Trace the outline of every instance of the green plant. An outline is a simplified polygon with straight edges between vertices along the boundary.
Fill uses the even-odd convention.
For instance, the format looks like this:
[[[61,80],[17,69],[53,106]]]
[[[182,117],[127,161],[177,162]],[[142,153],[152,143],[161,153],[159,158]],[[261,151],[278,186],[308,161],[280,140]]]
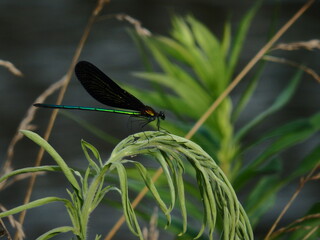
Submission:
[[[84,141],[81,142],[83,150],[88,161],[89,165],[84,174],[70,168],[55,150],[43,139],[38,135],[30,131],[22,131],[22,133],[47,151],[56,162],[58,166],[46,166],[26,168],[14,171],[0,178],[0,183],[13,176],[24,173],[51,171],[58,172],[62,171],[72,187],[72,192],[67,190],[71,200],[57,197],[46,197],[1,213],[0,218],[8,216],[22,211],[54,202],[63,202],[68,212],[72,226],[64,226],[53,229],[43,234],[38,239],[49,239],[56,235],[70,231],[79,239],[87,239],[87,229],[90,215],[109,191],[116,190],[121,196],[123,210],[130,230],[141,239],[143,239],[141,230],[128,196],[128,179],[125,164],[131,164],[135,167],[165,216],[167,220],[167,227],[171,222],[171,212],[178,200],[183,223],[180,236],[187,231],[187,211],[185,199],[183,173],[187,161],[194,170],[200,192],[203,208],[203,222],[202,227],[198,234],[197,239],[201,236],[207,226],[212,240],[217,219],[224,223],[222,233],[223,239],[253,239],[253,235],[249,221],[231,185],[222,171],[216,164],[213,159],[196,144],[186,139],[173,135],[161,132],[143,132],[127,137],[116,146],[108,160],[104,164],[96,148]],[[170,200],[168,204],[163,200],[151,178],[146,167],[133,157],[142,155],[153,157],[163,169],[169,191]],[[117,172],[120,187],[112,186],[105,181],[107,175],[113,171]],[[95,239],[101,239],[98,234]]]
[[[309,139],[320,131],[320,113],[318,112],[309,117],[294,120],[281,126],[277,126],[256,137],[252,142],[245,142],[245,136],[255,131],[255,127],[282,109],[292,99],[301,79],[302,71],[298,70],[289,81],[286,86],[270,106],[247,123],[239,128],[234,127],[241,113],[251,99],[258,84],[259,77],[263,71],[262,64],[243,93],[238,104],[233,105],[230,97],[226,97],[193,138],[198,143],[215,158],[237,191],[245,190],[249,184],[254,185],[245,202],[245,208],[249,215],[251,223],[256,226],[261,218],[274,204],[277,193],[295,179],[307,173],[318,164],[320,159],[319,152],[320,146],[316,145],[300,162],[298,169],[284,176],[285,170],[282,166],[283,159],[281,153]],[[212,34],[208,28],[191,16],[173,18],[173,27],[170,37],[158,36],[149,37],[132,34],[140,47],[147,71],[134,74],[135,76],[151,82],[154,89],[143,92],[136,91],[132,88],[132,92],[139,97],[143,97],[148,103],[162,109],[169,109],[175,116],[175,120],[165,121],[162,126],[170,132],[180,135],[185,135],[191,127],[192,123],[198,119],[229,84],[233,75],[247,31],[257,8],[253,7],[246,15],[241,22],[234,39],[232,41],[230,23],[225,25],[223,36],[221,42]],[[264,146],[264,150],[251,159],[244,159],[247,153],[259,146]],[[150,58],[150,54],[157,64],[158,71],[153,70]],[[191,196],[195,191],[189,189]],[[194,218],[199,218],[195,213]]]
[[[195,120],[199,118],[216,98],[220,95],[230,82],[239,56],[241,47],[243,42],[255,9],[252,9],[241,22],[240,27],[236,36],[235,42],[231,45],[231,31],[230,24],[225,25],[223,38],[221,42],[202,24],[194,18],[190,16],[185,18],[178,17],[174,17],[173,22],[173,29],[171,33],[171,38],[161,36],[139,38],[151,52],[163,72],[155,72],[151,71],[134,74],[139,77],[151,81],[157,87],[156,91],[144,92],[142,93],[134,90],[134,94],[143,96],[146,101],[162,108],[173,112],[177,117],[178,121],[167,121],[163,124],[164,128],[171,132],[184,136],[191,126],[192,121],[183,120],[187,118]],[[213,156],[217,156],[220,165],[230,179],[233,175],[232,168],[233,160],[240,146],[239,141],[234,141],[234,119],[232,119],[232,112],[233,108],[231,98],[227,97],[208,120],[194,139],[207,149]],[[173,94],[158,95],[158,89],[169,88]]]
[[[196,236],[207,239],[205,227],[209,229],[209,237],[213,236],[213,229],[218,234],[223,234],[224,239],[253,239],[252,232],[246,213],[253,227],[257,225],[264,214],[274,205],[277,193],[289,183],[319,166],[320,148],[318,142],[300,162],[298,169],[287,173],[282,164],[285,160],[281,153],[309,139],[320,130],[320,113],[316,112],[311,116],[293,120],[283,125],[268,129],[261,135],[255,134],[255,127],[284,108],[299,87],[302,71],[296,71],[286,86],[270,106],[244,125],[236,128],[239,117],[253,96],[263,70],[262,63],[254,76],[249,83],[237,104],[232,103],[231,98],[226,97],[193,138],[208,154],[188,140],[160,132],[136,134],[127,138],[117,146],[109,160],[105,164],[101,161],[98,151],[91,145],[83,141],[82,146],[90,166],[83,173],[71,169],[49,144],[33,133],[25,131],[26,135],[46,149],[59,166],[44,166],[17,170],[1,178],[1,181],[18,174],[43,171],[62,171],[71,184],[70,199],[50,197],[35,201],[0,214],[1,217],[51,202],[59,201],[64,203],[69,214],[72,225],[53,229],[39,238],[46,239],[57,234],[70,231],[80,239],[86,239],[89,216],[100,202],[109,202],[105,195],[112,190],[118,191],[122,199],[122,205],[130,230],[141,238],[141,231],[136,217],[136,213],[147,220],[151,215],[150,208],[140,205],[134,212],[128,197],[128,189],[138,191],[145,185],[151,190],[147,197],[156,200],[164,214],[159,216],[159,226],[167,226],[171,223],[169,230],[175,233],[179,239],[192,239]],[[150,37],[133,35],[141,50],[147,71],[135,75],[152,83],[153,90],[144,92],[137,91],[132,87],[130,91],[150,105],[169,110],[174,116],[171,120],[162,122],[162,127],[174,134],[184,135],[229,85],[233,77],[247,32],[258,6],[257,4],[243,17],[234,38],[230,23],[225,24],[222,40],[213,35],[210,30],[192,16],[174,18],[171,37],[157,36]],[[310,239],[315,239],[319,230],[319,204],[315,204],[302,218],[289,225],[288,231],[294,229],[291,239],[300,239],[308,234]],[[146,168],[140,163],[131,158],[137,154],[144,154],[154,158],[164,170],[165,174],[154,184],[149,176],[156,170]],[[102,132],[92,125],[68,115],[98,137],[114,144],[118,140]],[[97,5],[69,70],[68,79],[80,52],[90,28],[95,21],[101,8]],[[237,192],[247,190],[247,196],[243,203],[246,214],[238,201],[231,184]],[[201,231],[192,225],[187,226],[187,216],[203,223]],[[105,176],[115,172],[119,173],[120,187],[113,187],[119,178],[114,177],[107,183]],[[181,216],[170,215],[177,200],[179,203]],[[246,153],[257,148],[263,149],[250,159],[246,159]],[[202,199],[203,212],[199,211],[193,199]],[[271,237],[278,239],[288,232],[282,231]],[[245,137],[250,133],[256,137],[248,143]],[[124,168],[123,163],[131,163],[135,168]],[[155,72],[151,63],[154,59],[157,64]],[[310,173],[304,182],[314,179]],[[50,136],[50,123],[45,136]],[[137,177],[137,170],[142,177],[143,181]],[[188,180],[191,178],[197,179],[196,183]],[[184,164],[182,160],[188,160],[190,164]],[[312,226],[314,230],[310,231],[306,227]],[[182,182],[182,172],[186,178]],[[213,162],[209,154],[217,163]]]

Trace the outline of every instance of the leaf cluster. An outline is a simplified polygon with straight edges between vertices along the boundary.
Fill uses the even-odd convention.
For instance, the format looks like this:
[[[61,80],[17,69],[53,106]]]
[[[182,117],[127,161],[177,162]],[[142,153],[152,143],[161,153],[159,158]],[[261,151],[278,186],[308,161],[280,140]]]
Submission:
[[[141,239],[143,239],[142,233],[136,215],[129,198],[129,192],[127,172],[125,164],[133,164],[139,173],[143,181],[167,219],[167,226],[171,225],[171,213],[178,200],[183,223],[180,235],[184,234],[187,229],[187,212],[183,178],[186,162],[194,169],[203,207],[203,222],[202,227],[195,238],[200,238],[207,226],[210,238],[212,240],[217,220],[223,221],[223,239],[253,239],[252,229],[246,214],[239,201],[228,179],[212,158],[198,145],[186,139],[173,135],[161,132],[144,132],[127,137],[116,146],[108,160],[103,163],[97,150],[87,142],[82,141],[82,147],[89,164],[87,170],[82,174],[70,168],[55,150],[43,139],[38,135],[29,131],[23,131],[23,134],[45,149],[56,162],[58,166],[46,166],[27,168],[15,171],[1,178],[0,182],[19,174],[27,172],[52,171],[62,171],[72,187],[73,191],[67,190],[71,200],[54,197],[46,197],[1,213],[0,217],[5,217],[31,208],[38,207],[53,202],[63,202],[69,214],[72,226],[64,226],[53,229],[42,235],[37,239],[49,239],[58,234],[71,231],[79,239],[87,239],[87,232],[89,216],[110,190],[115,190],[121,194],[123,210],[130,230]],[[137,160],[132,159],[132,157],[141,155],[149,156],[162,167],[169,191],[169,203],[165,202],[161,196],[146,167]],[[106,183],[105,176],[112,171],[116,171],[119,179],[119,188]]]
[[[289,173],[283,167],[285,159],[282,153],[310,139],[318,133],[320,128],[319,111],[306,118],[295,119],[283,125],[271,127],[257,136],[255,128],[268,121],[270,117],[280,112],[290,101],[299,87],[303,71],[297,70],[288,81],[287,84],[270,105],[244,124],[239,126],[238,119],[247,108],[249,101],[254,101],[254,94],[264,70],[265,63],[261,62],[253,76],[248,82],[237,103],[232,103],[230,96],[225,98],[221,104],[202,126],[193,138],[198,143],[212,156],[214,157],[237,191],[245,190],[249,185],[253,187],[245,201],[245,208],[248,213],[251,223],[256,226],[263,215],[272,208],[276,200],[277,193],[295,179],[309,172],[320,160],[319,152],[320,148],[319,141],[299,162],[299,168]],[[234,75],[244,41],[258,5],[256,5],[247,13],[239,24],[238,29],[232,38],[231,24],[226,23],[220,40],[205,26],[192,16],[173,18],[171,36],[140,36],[132,33],[142,55],[146,68],[145,72],[134,73],[138,77],[151,83],[152,88],[142,92],[129,87],[130,91],[152,105],[170,111],[172,118],[168,121],[163,122],[162,126],[170,132],[180,135],[185,135],[189,130],[194,122],[198,120],[214,101],[228,85]],[[249,142],[246,136],[254,136]],[[196,190],[191,188],[187,190],[192,193]],[[199,218],[194,213],[193,218]],[[250,155],[250,159],[245,158]]]

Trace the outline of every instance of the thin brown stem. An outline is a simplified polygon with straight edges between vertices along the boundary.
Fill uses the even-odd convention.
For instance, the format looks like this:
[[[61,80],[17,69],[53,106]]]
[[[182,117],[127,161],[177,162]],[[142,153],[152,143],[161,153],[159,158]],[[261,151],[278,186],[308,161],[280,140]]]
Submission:
[[[142,26],[141,22],[131,16],[127,14],[120,13],[118,14],[110,14],[99,17],[100,18],[96,20],[98,21],[102,21],[108,19],[112,19],[114,18],[120,21],[125,21],[132,25],[135,29],[138,34],[142,36],[151,36],[152,34],[150,31]]]
[[[303,223],[305,221],[312,219],[320,219],[320,214],[311,214],[298,219],[291,223],[287,226],[279,229],[272,234],[272,238],[274,238],[281,234],[285,232],[290,232],[294,231],[298,229],[305,228],[311,228],[311,227],[300,224]],[[299,224],[301,225],[298,225]]]
[[[9,232],[8,231],[1,218],[0,221],[0,237],[3,238],[5,237],[7,240],[12,240],[12,239]]]
[[[265,240],[266,240],[270,239],[272,234],[280,221],[289,208],[292,204],[301,191],[305,184],[309,181],[313,179],[313,176],[316,171],[320,168],[320,164],[319,164],[315,166],[307,176],[308,177],[302,178],[301,179],[299,185],[297,189],[289,201],[283,209],[278,217],[270,229],[265,238]]]
[[[12,171],[11,164],[13,160],[14,154],[14,150],[16,145],[23,137],[23,136],[19,131],[20,129],[31,130],[35,128],[31,123],[34,118],[37,109],[32,106],[30,106],[25,117],[23,118],[18,127],[15,135],[12,139],[7,150],[7,154],[5,163],[3,164],[3,168],[1,169],[0,174],[3,175],[8,173]],[[35,102],[42,102],[50,95],[60,88],[63,84],[65,80],[64,76],[62,79],[57,82],[53,84],[48,88],[38,97],[37,98]],[[0,189],[5,186],[7,182],[3,183],[0,183]]]
[[[61,104],[70,81],[75,65],[78,60],[83,48],[91,30],[93,24],[98,16],[104,5],[108,1],[102,0],[98,0],[95,9],[94,9],[85,29],[74,55],[66,76],[66,80],[63,86],[60,91],[57,99],[56,104]],[[45,140],[48,141],[52,131],[55,120],[57,116],[58,110],[54,110],[51,115],[44,137]],[[30,199],[36,179],[36,175],[33,175],[30,180],[28,186],[26,194],[24,200],[24,204],[27,204],[30,200]],[[38,167],[41,163],[44,152],[43,147],[39,151],[34,165]],[[19,217],[19,221],[22,225],[25,219],[26,211],[22,211]],[[14,239],[17,240],[19,239],[19,234],[20,233],[16,232]]]
[[[281,43],[277,45],[271,49],[272,51],[277,50],[293,51],[294,50],[305,49],[311,51],[315,49],[320,49],[320,40],[318,39],[311,39],[313,40],[305,41],[296,42],[288,43]]]
[[[263,60],[284,64],[295,67],[299,69],[300,69],[306,73],[310,75],[319,83],[320,83],[320,76],[312,69],[302,64],[300,64],[296,62],[286,59],[273,56],[267,55],[266,54],[263,58]]]
[[[22,72],[11,63],[12,62],[1,60],[0,58],[0,66],[2,66],[6,68],[13,74],[19,77],[22,77],[23,76]]]
[[[310,237],[312,237],[310,236],[314,234],[313,233],[319,229],[319,226],[316,226],[312,229],[311,230],[306,236],[303,236],[305,237],[301,240],[306,240]]]

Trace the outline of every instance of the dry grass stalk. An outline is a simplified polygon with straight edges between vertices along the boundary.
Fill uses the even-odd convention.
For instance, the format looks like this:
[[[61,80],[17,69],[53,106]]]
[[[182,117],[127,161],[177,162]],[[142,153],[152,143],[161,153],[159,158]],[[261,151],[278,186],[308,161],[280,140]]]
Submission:
[[[120,13],[121,14],[111,14],[103,16],[101,16],[98,20],[100,21],[114,18],[120,21],[125,21],[134,26],[135,29],[138,34],[142,36],[150,36],[153,34],[149,30],[143,27],[140,21],[134,18],[129,15]]]
[[[265,238],[265,240],[267,240],[273,238],[274,231],[276,227],[282,218],[294,201],[301,191],[305,184],[309,181],[318,180],[320,179],[319,174],[320,173],[315,173],[320,170],[320,164],[317,164],[310,172],[306,177],[300,179],[300,181],[299,185],[289,201],[283,209],[282,211],[270,229],[268,233]]]
[[[61,104],[68,86],[71,79],[72,74],[77,61],[78,61],[83,48],[86,41],[89,35],[93,25],[105,4],[109,2],[108,0],[98,0],[98,1],[88,21],[80,40],[75,52],[73,58],[66,75],[66,78],[62,86],[57,99],[56,104]],[[48,141],[52,131],[58,111],[56,108],[52,113],[43,138]],[[24,200],[24,204],[29,203],[33,189],[36,180],[36,176],[34,173],[30,179],[26,194]],[[36,166],[40,166],[44,153],[44,149],[40,148],[34,164]],[[26,216],[26,211],[20,212],[19,221],[22,225]],[[14,240],[18,240],[18,233],[15,234]]]
[[[37,108],[30,106],[28,110],[26,115],[20,123],[17,129],[17,131],[15,135],[12,139],[7,150],[7,153],[6,160],[1,170],[1,174],[0,175],[4,175],[12,171],[12,164],[14,153],[14,149],[18,141],[20,141],[23,137],[23,136],[19,131],[20,129],[24,129],[31,130],[35,129],[35,126],[31,124],[34,118]],[[49,96],[59,89],[63,84],[65,80],[65,76],[57,82],[53,84],[40,95],[35,101],[36,102],[42,102]],[[15,177],[13,181],[15,181],[23,179],[30,176],[32,174],[24,174],[19,177]],[[4,188],[4,183],[3,183],[1,184],[0,185],[0,189]]]
[[[0,238],[7,238],[5,239],[10,240],[12,239],[3,222],[1,218],[0,220]]]
[[[147,29],[142,27],[141,22],[126,14],[117,14],[116,17],[119,21],[126,21],[133,25],[138,34],[145,36],[150,36],[152,35],[150,31]]]
[[[111,3],[110,2],[110,0],[98,0],[98,1],[92,15],[95,16],[99,15],[99,14],[103,8],[105,4]]]
[[[306,49],[310,51],[314,50],[315,49],[320,49],[320,40],[316,39],[312,39],[314,40],[296,42],[290,43],[281,43],[277,45],[273,48],[270,50],[283,50],[290,51],[302,49]]]
[[[38,172],[36,173],[26,173],[20,174],[4,181],[0,183],[0,191],[1,191],[7,188],[16,182],[29,178],[34,174],[38,176],[39,175],[44,175],[44,172]],[[9,170],[6,171],[6,173],[10,173],[12,170],[10,167]]]
[[[292,66],[298,68],[302,70],[306,73],[310,75],[317,81],[320,83],[320,76],[312,69],[302,64],[300,64],[296,62],[283,58],[276,57],[267,55],[263,57],[263,60],[279,63],[286,64],[290,66]]]
[[[23,75],[21,71],[15,67],[12,63],[8,61],[0,60],[0,66],[4,66],[6,68],[13,74],[16,76],[22,77]]]
[[[281,234],[287,232],[292,232],[302,228],[305,229],[313,229],[313,227],[309,226],[301,226],[303,225],[298,226],[294,226],[295,224],[301,223],[308,220],[313,219],[318,219],[320,218],[320,214],[312,214],[296,220],[288,225],[288,226],[281,228],[273,233],[272,236],[273,238],[276,237]],[[293,226],[293,227],[290,226]]]
[[[146,226],[143,230],[143,235],[145,240],[158,240],[159,238],[159,230],[157,228],[158,210],[158,208],[155,208],[150,220],[149,227],[150,228],[146,228]]]
[[[12,227],[17,229],[17,232],[19,236],[18,240],[21,240],[25,238],[25,235],[22,226],[18,221],[14,219],[13,215],[9,215],[8,218],[9,222]],[[9,233],[5,227],[5,226],[0,218],[0,226],[1,224],[3,229],[2,232],[7,235],[3,235],[6,236],[8,240],[10,240],[12,239]],[[3,211],[7,211],[7,210],[4,206],[0,205],[0,210]],[[0,237],[2,237],[1,234]]]
[[[316,226],[312,229],[311,230],[302,240],[306,240],[312,235],[313,235],[314,232],[318,230],[320,226]]]

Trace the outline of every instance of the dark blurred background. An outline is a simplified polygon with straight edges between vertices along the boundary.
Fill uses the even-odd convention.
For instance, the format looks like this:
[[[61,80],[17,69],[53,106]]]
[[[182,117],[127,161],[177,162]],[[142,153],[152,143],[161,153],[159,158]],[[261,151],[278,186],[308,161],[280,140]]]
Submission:
[[[53,1],[33,0],[1,0],[0,5],[0,59],[10,61],[24,73],[22,78],[14,76],[4,68],[0,67],[1,84],[0,89],[0,160],[2,165],[6,156],[6,150],[28,108],[47,87],[58,80],[66,73],[80,38],[96,1],[57,0]],[[185,15],[190,13],[210,28],[218,37],[222,35],[222,30],[226,20],[230,20],[235,31],[239,21],[255,1],[177,0],[173,1],[153,0],[112,0],[104,9],[103,14],[112,14],[125,13],[141,21],[142,25],[153,33],[167,35],[171,27],[171,17],[175,14]],[[138,80],[132,76],[131,72],[144,70],[138,51],[127,30],[133,27],[126,23],[111,19],[97,22],[93,27],[80,58],[92,62],[114,79],[126,83],[131,83]],[[80,139],[84,139],[98,148],[105,160],[114,146],[100,140],[68,118],[58,115],[49,141],[54,147],[71,166],[81,167],[86,165],[80,144]],[[241,55],[238,71],[251,59],[267,40],[272,16],[277,13],[275,29],[279,29],[306,1],[264,1],[264,2],[254,19]],[[274,99],[294,73],[294,68],[269,62],[254,97],[255,101],[249,105],[239,124],[243,124],[271,104]],[[277,125],[298,117],[309,116],[320,108],[319,85],[308,75],[304,74],[301,86],[293,100],[281,113],[270,119],[266,125]],[[42,233],[54,227],[70,223],[61,204],[51,204],[46,206],[28,211],[24,227],[28,239],[34,239]],[[280,42],[306,41],[319,38],[320,28],[320,5],[318,0],[281,38]],[[105,131],[121,139],[140,129],[130,128],[127,117],[85,112],[73,113]],[[48,196],[66,196],[64,178],[56,173],[38,178],[32,199]],[[23,139],[16,147],[13,168],[33,166],[38,149],[30,140]],[[95,106],[96,102],[88,95],[73,76],[71,83],[66,93],[63,104]],[[9,209],[22,203],[27,185],[27,179],[15,184],[0,193],[0,203]],[[121,212],[111,209],[102,209],[94,214],[90,229],[92,233],[106,234],[110,226]],[[282,52],[278,55],[307,65],[319,73],[320,50],[312,51],[300,50],[291,52]],[[257,234],[265,233],[294,190],[295,184],[280,193],[278,203],[265,218],[265,226],[258,227]],[[49,110],[39,110],[33,123],[38,126],[37,132],[42,136],[51,113]],[[306,188],[302,198],[297,199],[295,206],[307,205],[309,200],[308,196],[314,195],[314,188]],[[314,138],[293,153],[295,158],[301,156],[318,142]],[[136,239],[125,227],[114,239]],[[232,94],[233,99],[237,101],[237,94],[243,87],[242,83]],[[58,95],[54,94],[45,102],[54,103]],[[54,164],[46,154],[43,163]],[[299,210],[297,206],[287,217]]]

